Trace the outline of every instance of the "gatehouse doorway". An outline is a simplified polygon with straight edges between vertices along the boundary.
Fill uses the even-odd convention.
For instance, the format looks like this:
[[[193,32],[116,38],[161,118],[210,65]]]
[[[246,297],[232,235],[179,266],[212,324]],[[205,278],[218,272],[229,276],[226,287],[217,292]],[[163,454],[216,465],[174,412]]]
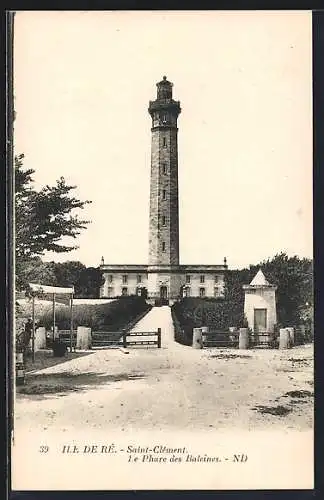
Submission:
[[[267,324],[267,309],[256,309],[255,307],[254,312],[254,331],[255,333],[259,333],[266,332]]]

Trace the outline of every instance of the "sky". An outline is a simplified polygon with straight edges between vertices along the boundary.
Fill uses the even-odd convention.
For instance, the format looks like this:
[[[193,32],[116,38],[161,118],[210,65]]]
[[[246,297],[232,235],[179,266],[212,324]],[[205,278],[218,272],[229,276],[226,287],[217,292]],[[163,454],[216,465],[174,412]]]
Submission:
[[[180,264],[221,264],[226,255],[229,268],[241,268],[272,257],[281,251],[302,257],[312,257],[312,84],[311,13],[307,11],[157,11],[153,12],[65,11],[17,12],[15,20],[14,85],[16,118],[15,125],[15,153],[25,153],[25,166],[34,169],[35,186],[52,185],[61,176],[76,187],[75,194],[83,200],[92,200],[80,214],[92,222],[77,240],[79,249],[69,253],[59,254],[47,253],[43,260],[79,260],[87,266],[98,266],[103,255],[106,264],[146,264],[148,260],[148,244],[151,120],[147,110],[149,101],[156,99],[156,84],[165,74],[173,84],[173,98],[180,101],[182,110],[178,120],[180,231]]]

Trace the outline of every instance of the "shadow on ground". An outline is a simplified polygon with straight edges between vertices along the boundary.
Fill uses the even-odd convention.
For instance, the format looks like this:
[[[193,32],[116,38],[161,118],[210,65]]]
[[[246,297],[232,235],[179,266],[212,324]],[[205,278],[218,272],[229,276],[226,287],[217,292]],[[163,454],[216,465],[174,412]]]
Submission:
[[[26,378],[26,385],[17,387],[17,397],[32,399],[43,399],[48,396],[55,397],[61,397],[73,392],[81,392],[89,389],[89,386],[97,386],[124,381],[131,381],[145,378],[144,373],[132,373],[134,374],[125,373],[113,374],[89,372],[77,374],[69,372],[60,372],[62,373],[44,374],[29,374]]]
[[[26,373],[40,370],[60,364],[82,357],[94,354],[94,352],[68,352],[65,356],[61,357],[53,357],[53,350],[44,350],[46,349],[35,352],[35,360],[33,363],[31,355],[28,356],[25,363],[25,369]]]

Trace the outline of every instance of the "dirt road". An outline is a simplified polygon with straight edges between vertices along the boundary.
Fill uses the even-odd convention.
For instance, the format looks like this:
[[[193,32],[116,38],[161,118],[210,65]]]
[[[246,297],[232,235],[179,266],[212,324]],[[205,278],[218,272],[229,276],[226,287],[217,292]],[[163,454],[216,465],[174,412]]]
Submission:
[[[16,428],[27,430],[52,430],[65,431],[82,428],[131,430],[138,429],[174,430],[179,429],[254,429],[285,428],[295,430],[309,430],[313,424],[313,348],[309,345],[284,351],[274,350],[194,349],[176,344],[173,339],[173,329],[169,307],[153,308],[136,328],[147,330],[162,328],[162,349],[148,348],[129,349],[128,354],[119,349],[108,349],[100,350],[28,375],[28,383],[21,390],[30,394],[18,393],[16,403]]]

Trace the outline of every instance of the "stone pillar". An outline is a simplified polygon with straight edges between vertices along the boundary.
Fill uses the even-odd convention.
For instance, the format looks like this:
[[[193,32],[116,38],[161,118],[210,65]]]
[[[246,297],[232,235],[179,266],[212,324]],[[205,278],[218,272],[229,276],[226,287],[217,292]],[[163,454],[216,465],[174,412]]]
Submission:
[[[290,334],[288,330],[285,328],[281,328],[279,334],[279,349],[288,349],[290,346]]]
[[[240,328],[239,331],[239,349],[248,349],[249,347],[249,332],[248,328]]]
[[[35,341],[34,343],[35,351],[46,348],[46,332],[45,327],[40,327],[35,330]]]
[[[194,328],[193,331],[193,336],[192,347],[195,349],[201,349],[203,348],[202,339],[202,329],[200,328]]]
[[[90,348],[91,344],[91,328],[79,326],[78,328],[77,326],[77,335],[76,348],[82,350],[87,350]]]
[[[288,330],[290,337],[290,344],[293,346],[295,343],[295,331],[293,327],[287,327],[286,329]]]

